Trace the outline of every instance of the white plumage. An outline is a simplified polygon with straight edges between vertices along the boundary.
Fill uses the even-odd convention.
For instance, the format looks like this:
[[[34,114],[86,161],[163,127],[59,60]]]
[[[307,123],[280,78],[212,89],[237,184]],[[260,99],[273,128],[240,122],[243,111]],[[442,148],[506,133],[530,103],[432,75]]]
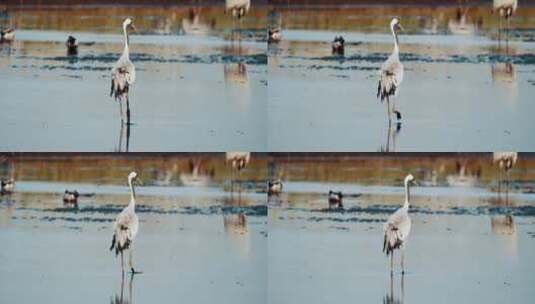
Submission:
[[[225,12],[231,12],[233,17],[238,17],[236,18],[240,19],[249,11],[250,5],[250,0],[226,0],[225,3]]]
[[[394,48],[392,53],[384,63],[380,71],[377,96],[382,102],[386,99],[387,103],[389,120],[391,119],[390,102],[390,96],[396,96],[399,87],[403,79],[403,66],[399,59],[399,45],[397,33],[402,27],[397,18],[393,18],[390,25],[391,31],[394,38]],[[398,119],[401,119],[401,113],[393,108]]]
[[[509,172],[516,163],[518,158],[518,152],[493,152],[493,163],[498,164],[499,168],[498,187],[498,192],[501,192],[501,187],[502,183],[505,182],[506,194],[509,189]],[[502,174],[504,172],[506,175],[504,182]]]
[[[500,169],[501,169],[507,172],[509,170],[516,164],[518,157],[518,153],[516,152],[494,152],[493,155],[493,162],[499,165]]]
[[[403,253],[404,245],[410,233],[411,227],[411,220],[408,213],[409,209],[410,193],[410,183],[414,181],[414,177],[410,174],[406,176],[404,183],[405,187],[405,204],[390,216],[384,226],[384,237],[383,252],[390,256],[391,260],[391,272],[393,272],[393,260],[394,250],[401,248]],[[403,274],[404,272],[404,255],[402,255],[401,264]]]
[[[250,160],[250,152],[227,152],[226,155],[226,161],[231,163],[232,167],[237,170],[240,171],[244,168],[246,167]]]
[[[231,171],[231,192],[235,191],[234,190],[234,170],[237,170],[239,175],[241,176],[241,171],[246,167],[250,160],[250,152],[227,152],[226,155],[226,161],[227,163],[231,163],[232,168]],[[241,192],[241,187],[240,190]]]
[[[128,97],[129,87],[134,84],[136,76],[135,71],[135,67],[129,57],[129,42],[128,29],[135,29],[133,22],[129,17],[123,23],[124,45],[123,53],[122,54],[112,69],[111,76],[111,85],[110,96],[114,96],[116,101],[120,103],[121,121],[124,121],[123,118],[122,102],[127,102],[127,123],[130,122],[129,99]]]
[[[133,266],[132,255],[133,250],[131,247],[137,235],[139,225],[139,221],[135,211],[135,195],[134,182],[137,178],[137,172],[131,172],[128,177],[128,181],[131,193],[131,200],[128,206],[123,209],[119,215],[118,215],[114,224],[114,233],[110,250],[116,249],[115,250],[116,255],[121,254],[121,266],[124,273],[123,251],[130,249],[129,265],[131,269],[132,273],[136,273]]]
[[[493,0],[493,9],[494,11],[498,11],[501,17],[505,17],[507,19],[512,16],[512,14],[516,11],[517,7],[517,0]]]

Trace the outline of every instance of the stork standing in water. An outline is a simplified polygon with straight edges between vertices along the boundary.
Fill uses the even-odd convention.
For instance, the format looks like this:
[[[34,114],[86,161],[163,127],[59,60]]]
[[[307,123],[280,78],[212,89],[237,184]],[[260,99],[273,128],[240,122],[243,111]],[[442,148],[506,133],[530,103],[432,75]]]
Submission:
[[[499,168],[498,187],[498,192],[501,192],[501,187],[503,176],[502,174],[505,173],[506,175],[505,181],[506,185],[506,193],[508,192],[509,184],[509,172],[512,167],[516,164],[518,157],[518,152],[493,152],[493,163],[498,164]]]
[[[225,0],[225,13],[230,12],[231,12],[233,18],[237,18],[239,22],[239,28],[241,32],[241,25],[242,19],[246,14],[249,10],[250,6],[250,0]]]
[[[231,176],[231,191],[233,191],[234,177],[234,169],[235,171],[236,169],[241,176],[241,170],[245,168],[249,162],[250,160],[250,152],[227,152],[226,155],[226,162],[228,163],[230,162],[232,167]]]
[[[249,10],[250,6],[250,0],[226,0],[225,3],[225,13],[230,12],[234,18],[236,18],[239,20],[246,15],[246,14]]]
[[[110,96],[114,96],[115,100],[119,103],[120,107],[121,122],[124,123],[123,114],[123,107],[122,103],[126,101],[126,121],[129,126],[130,122],[129,93],[129,88],[135,81],[135,67],[129,58],[129,30],[131,29],[135,31],[135,28],[132,19],[128,18],[123,21],[124,47],[122,54],[114,66],[111,75],[111,87]]]
[[[390,25],[391,31],[394,38],[394,48],[392,53],[384,63],[380,71],[380,77],[378,85],[377,97],[383,102],[386,98],[388,110],[388,115],[389,123],[391,119],[390,97],[397,95],[397,91],[403,79],[403,66],[399,59],[399,50],[398,31],[403,29],[398,18],[393,18]],[[401,113],[396,110],[394,102],[392,109],[398,120],[401,120]]]
[[[507,31],[509,31],[510,21],[510,19],[516,10],[517,8],[517,0],[493,0],[493,12],[498,12],[499,16],[499,32],[501,31],[502,23],[502,18],[506,18],[505,19],[507,23]]]
[[[404,261],[404,245],[410,233],[411,227],[411,220],[408,213],[409,209],[410,193],[410,183],[414,183],[414,177],[410,174],[406,176],[404,181],[405,189],[405,204],[389,217],[384,227],[384,239],[383,252],[390,256],[390,267],[391,275],[393,272],[393,267],[394,251],[397,249],[401,249],[402,253],[401,262],[402,274],[405,274]]]
[[[136,172],[131,172],[128,176],[128,182],[131,194],[131,199],[129,205],[123,209],[119,215],[118,215],[114,224],[114,234],[112,240],[112,244],[109,251],[115,249],[116,257],[119,253],[121,256],[121,265],[122,271],[124,274],[124,266],[123,251],[130,249],[129,254],[129,264],[132,274],[141,273],[135,270],[133,264],[133,243],[137,234],[139,223],[138,218],[135,212],[135,195],[134,182],[138,180],[138,176]]]

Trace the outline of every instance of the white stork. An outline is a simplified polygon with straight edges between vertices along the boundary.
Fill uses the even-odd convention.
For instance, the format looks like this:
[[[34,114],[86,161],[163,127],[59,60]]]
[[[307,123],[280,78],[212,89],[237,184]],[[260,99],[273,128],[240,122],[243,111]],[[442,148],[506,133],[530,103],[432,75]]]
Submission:
[[[391,120],[390,97],[392,96],[396,96],[399,87],[403,79],[403,66],[399,59],[399,50],[398,31],[403,29],[398,18],[393,18],[390,25],[391,31],[394,38],[394,48],[392,53],[384,63],[380,71],[380,77],[378,85],[377,97],[383,102],[386,98],[388,110],[388,119]],[[396,115],[397,119],[401,120],[401,113],[395,109],[394,103],[392,109]]]
[[[134,181],[137,181],[138,176],[136,172],[131,172],[128,176],[128,182],[131,194],[131,199],[129,205],[123,209],[119,215],[118,215],[114,224],[114,233],[110,250],[116,249],[115,250],[116,257],[119,253],[121,256],[121,264],[123,274],[124,272],[124,266],[123,251],[129,249],[129,264],[132,274],[140,273],[133,268],[133,250],[132,245],[138,232],[139,222],[138,218],[135,212],[135,196]]]
[[[127,110],[126,115],[127,116],[126,120],[127,124],[130,124],[130,119],[129,96],[128,97],[129,88],[135,81],[135,67],[129,58],[129,37],[128,33],[129,29],[135,29],[132,19],[128,18],[123,21],[124,46],[123,53],[113,67],[111,74],[111,85],[110,96],[114,96],[115,100],[119,103],[120,107],[121,122],[124,123],[122,102],[126,101]]]
[[[384,226],[384,239],[383,252],[390,256],[391,261],[390,265],[391,275],[393,272],[393,267],[394,251],[397,249],[402,249],[402,255],[401,262],[402,274],[405,274],[404,261],[404,245],[410,233],[411,227],[411,220],[408,213],[409,209],[410,193],[410,183],[414,182],[414,177],[410,174],[406,176],[404,181],[405,189],[405,204],[390,216]]]

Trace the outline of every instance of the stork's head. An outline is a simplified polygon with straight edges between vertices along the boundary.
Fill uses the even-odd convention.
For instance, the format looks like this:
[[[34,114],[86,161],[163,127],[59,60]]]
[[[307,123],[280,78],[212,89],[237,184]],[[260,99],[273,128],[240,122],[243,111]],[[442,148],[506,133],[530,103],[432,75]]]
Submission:
[[[402,28],[400,21],[397,17],[394,17],[391,22],[390,27],[391,25],[391,30],[396,33],[400,30],[403,30],[403,26]]]
[[[132,182],[136,181],[138,177],[138,174],[136,172],[132,171],[128,176],[128,180],[131,185],[132,183]]]
[[[405,180],[405,184],[414,183],[414,178],[412,174],[410,174],[406,176]]]
[[[131,18],[126,18],[123,23],[123,29],[126,31],[130,29],[135,31],[136,29]]]

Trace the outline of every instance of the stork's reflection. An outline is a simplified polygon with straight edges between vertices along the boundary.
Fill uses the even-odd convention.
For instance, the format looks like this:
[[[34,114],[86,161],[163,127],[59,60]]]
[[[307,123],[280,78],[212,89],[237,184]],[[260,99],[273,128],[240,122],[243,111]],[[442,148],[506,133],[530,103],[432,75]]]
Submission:
[[[235,208],[227,209],[223,212],[223,219],[224,229],[228,238],[233,246],[232,246],[241,257],[248,257],[251,251],[250,236],[247,224],[247,217],[244,211],[238,209],[234,209],[248,206],[251,202],[241,199],[241,197],[237,199],[231,198],[225,199],[224,204],[227,207],[235,207]]]
[[[383,299],[383,303],[386,304],[399,304],[404,303],[404,275],[401,275],[401,280],[400,284],[401,294],[396,296],[394,290],[394,276],[390,274],[390,288],[386,293]]]
[[[502,58],[499,62],[495,62],[491,64],[491,75],[493,84],[498,88],[503,95],[500,99],[508,102],[511,104],[517,99],[518,93],[518,86],[516,76],[516,68],[512,60],[511,55],[515,55],[516,52],[515,49],[510,49],[508,45],[504,47],[500,46],[496,49],[492,51],[497,54]]]
[[[134,274],[131,274],[129,279],[128,290],[128,298],[125,298],[124,293],[125,274],[123,273],[121,277],[121,287],[120,294],[117,294],[112,298],[110,303],[115,304],[132,304],[133,302],[133,291],[132,293],[133,288],[133,284]]]
[[[505,209],[505,214],[492,215],[490,218],[491,222],[491,229],[492,233],[500,238],[500,246],[495,247],[506,256],[515,259],[517,255],[518,248],[516,227],[513,215],[514,204],[510,201],[508,196],[502,197],[499,192],[496,197],[491,201],[491,205]]]

